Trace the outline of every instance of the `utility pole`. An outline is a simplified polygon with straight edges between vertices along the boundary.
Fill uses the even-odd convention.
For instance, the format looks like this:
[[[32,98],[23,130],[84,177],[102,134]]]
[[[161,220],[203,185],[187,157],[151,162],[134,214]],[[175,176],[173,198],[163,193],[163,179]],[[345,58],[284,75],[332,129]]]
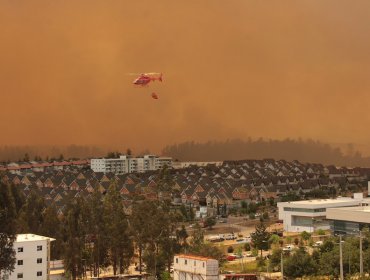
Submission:
[[[362,232],[360,229],[359,233],[360,245],[359,247],[360,251],[360,277],[363,276],[363,259],[362,244]]]
[[[340,255],[340,280],[344,280],[343,268],[343,264],[342,249],[342,235],[339,235],[340,239],[339,243]]]
[[[283,264],[283,252],[281,252],[281,271],[282,279],[284,279]]]

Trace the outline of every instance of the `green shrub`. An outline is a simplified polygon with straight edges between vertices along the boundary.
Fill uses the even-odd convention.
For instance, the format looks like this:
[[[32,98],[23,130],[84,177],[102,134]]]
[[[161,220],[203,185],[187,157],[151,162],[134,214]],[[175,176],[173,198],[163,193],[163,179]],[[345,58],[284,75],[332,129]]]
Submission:
[[[256,257],[258,256],[258,249],[257,248],[253,248],[252,253],[253,256]]]

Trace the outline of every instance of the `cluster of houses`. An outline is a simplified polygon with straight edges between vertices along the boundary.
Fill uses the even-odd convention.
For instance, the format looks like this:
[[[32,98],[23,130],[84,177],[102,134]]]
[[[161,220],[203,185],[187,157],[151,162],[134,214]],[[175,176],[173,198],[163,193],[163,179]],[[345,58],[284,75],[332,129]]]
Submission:
[[[0,172],[8,172],[12,174],[24,175],[28,173],[31,174],[34,172],[49,172],[61,170],[68,170],[77,169],[85,167],[89,167],[90,163],[90,160],[62,160],[60,161],[41,161],[19,162],[12,162],[7,164],[3,163],[2,165],[0,162]]]
[[[221,164],[209,164],[205,166],[190,166],[186,168],[170,170],[171,178],[166,184],[171,184],[171,193],[164,193],[159,191],[158,185],[163,183],[158,171],[117,175],[112,173],[94,172],[85,166],[88,161],[69,162],[73,164],[58,167],[55,165],[49,166],[42,171],[28,169],[20,172],[8,169],[2,171],[2,180],[16,186],[27,196],[33,189],[43,196],[48,204],[54,203],[61,213],[67,199],[90,195],[96,190],[104,194],[113,181],[121,194],[126,211],[130,213],[131,201],[135,195],[141,195],[148,199],[160,199],[164,195],[171,199],[173,203],[178,205],[182,204],[197,208],[204,206],[215,209],[226,211],[232,207],[237,207],[241,201],[260,201],[272,199],[279,202],[288,193],[302,194],[318,189],[329,188],[348,192],[348,197],[354,192],[367,192],[367,183],[370,172],[370,168],[340,168],[318,164],[306,164],[295,161],[264,159],[264,160],[225,161]]]

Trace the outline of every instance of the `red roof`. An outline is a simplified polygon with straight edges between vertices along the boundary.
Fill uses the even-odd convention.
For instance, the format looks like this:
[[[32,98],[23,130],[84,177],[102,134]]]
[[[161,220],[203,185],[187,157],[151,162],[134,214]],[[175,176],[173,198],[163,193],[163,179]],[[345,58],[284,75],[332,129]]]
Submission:
[[[85,160],[79,160],[77,161],[73,161],[72,164],[77,165],[87,164],[88,162]]]
[[[71,165],[71,163],[69,162],[64,161],[62,162],[54,162],[53,165],[56,166],[62,166]]]
[[[7,167],[7,170],[18,170],[21,168],[18,166],[11,166]]]

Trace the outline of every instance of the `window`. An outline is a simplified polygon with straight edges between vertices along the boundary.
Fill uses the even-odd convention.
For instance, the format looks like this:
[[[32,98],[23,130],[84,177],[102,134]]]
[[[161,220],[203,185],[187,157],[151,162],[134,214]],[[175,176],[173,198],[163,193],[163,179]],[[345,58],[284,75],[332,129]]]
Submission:
[[[37,258],[37,262],[38,264],[42,263],[42,258]]]
[[[23,273],[18,273],[17,276],[18,279],[23,278]]]
[[[205,263],[203,261],[203,269],[205,267]]]
[[[38,271],[37,274],[37,276],[42,276],[42,271]]]
[[[176,258],[176,263],[178,263],[178,258]]]
[[[42,251],[42,245],[38,245],[37,247],[37,251]]]
[[[322,212],[326,212],[326,208],[319,208],[315,209],[303,208],[285,207],[284,206],[284,211],[289,211],[300,212],[313,213]]]
[[[187,265],[187,260],[185,260],[185,265]]]
[[[18,260],[17,263],[19,265],[23,265],[23,260]]]
[[[18,247],[18,252],[23,252],[23,247]]]
[[[194,266],[196,266],[196,261],[194,261]]]

